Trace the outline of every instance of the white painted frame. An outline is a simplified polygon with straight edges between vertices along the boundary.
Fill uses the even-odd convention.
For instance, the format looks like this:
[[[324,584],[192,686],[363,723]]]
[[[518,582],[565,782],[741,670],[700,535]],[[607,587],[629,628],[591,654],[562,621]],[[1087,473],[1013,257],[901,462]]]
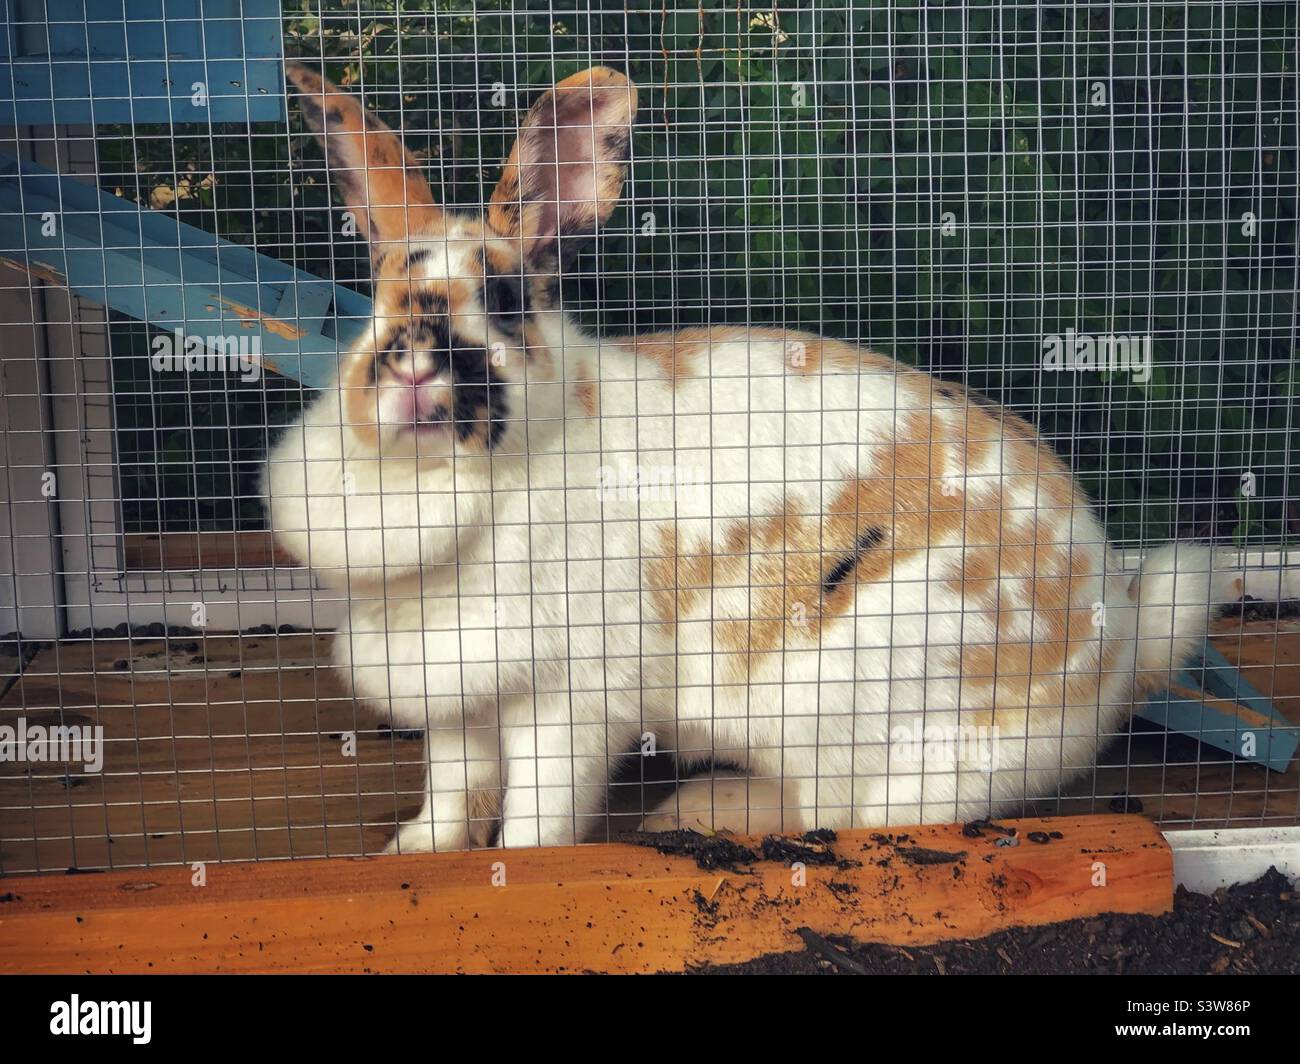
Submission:
[[[333,628],[342,606],[316,593],[307,570],[258,568],[155,572],[129,572],[124,565],[122,517],[106,311],[100,306],[22,272],[0,269],[0,389],[0,440],[7,472],[0,480],[0,634],[17,630],[29,639],[54,639],[73,631],[158,623],[194,626],[200,603],[208,629],[239,630],[265,624]],[[8,130],[7,147],[60,174],[97,173],[96,141],[92,127],[64,126]],[[40,502],[42,476],[56,473],[56,496]]]
[[[1273,867],[1295,883],[1300,877],[1300,826],[1236,827],[1220,829],[1171,830],[1164,833],[1173,853],[1175,883],[1197,893],[1208,894],[1222,887],[1253,881]]]

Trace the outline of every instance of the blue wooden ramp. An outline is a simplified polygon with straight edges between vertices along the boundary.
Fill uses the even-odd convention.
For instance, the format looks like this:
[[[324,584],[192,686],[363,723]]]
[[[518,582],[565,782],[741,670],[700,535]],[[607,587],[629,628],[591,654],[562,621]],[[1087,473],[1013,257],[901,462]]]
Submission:
[[[1168,690],[1154,695],[1137,710],[1137,715],[1172,731],[1181,732],[1242,759],[1256,762],[1278,772],[1286,772],[1300,742],[1300,726],[1292,724],[1207,640],[1200,658],[1178,676]]]
[[[212,338],[214,351],[221,337],[257,336],[265,368],[318,388],[335,374],[340,350],[346,350],[361,333],[372,311],[368,297],[196,228],[25,161],[0,154],[0,261],[34,276],[66,287],[86,298],[161,329],[182,329],[186,335]]]

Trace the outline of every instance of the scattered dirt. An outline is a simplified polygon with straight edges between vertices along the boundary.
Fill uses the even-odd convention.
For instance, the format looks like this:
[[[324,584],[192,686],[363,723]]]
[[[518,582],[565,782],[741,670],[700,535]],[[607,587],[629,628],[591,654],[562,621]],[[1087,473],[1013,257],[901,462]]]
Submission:
[[[751,866],[759,857],[753,850],[736,842],[724,835],[705,835],[687,828],[663,832],[626,832],[619,836],[619,841],[635,845],[650,847],[662,854],[692,857],[700,868],[706,870],[720,869],[740,873],[747,872],[751,869],[742,866]]]
[[[101,640],[131,638],[135,639],[182,638],[205,636],[214,636],[311,634],[313,629],[289,624],[262,624],[238,631],[218,631],[206,632],[187,625],[170,625],[159,622],[132,625],[124,622],[114,627],[84,628],[70,631],[62,638],[66,641]],[[199,643],[189,642],[173,649],[182,649],[192,653],[199,649]],[[15,632],[0,636],[0,643],[19,640],[21,636]]]
[[[777,835],[768,835],[762,841],[762,855],[765,860],[788,864],[798,862],[808,865],[836,864],[839,860],[830,845],[837,839],[833,832],[824,830],[809,833],[795,838]]]
[[[719,869],[743,873],[752,872],[752,867],[759,859],[788,865],[797,862],[807,865],[833,865],[842,870],[859,866],[860,862],[840,857],[832,848],[837,839],[835,831],[820,829],[795,836],[771,835],[764,837],[758,854],[724,834],[706,835],[688,828],[663,832],[623,832],[618,837],[618,841],[653,848],[661,854],[693,857],[699,868],[706,870]]]
[[[1239,617],[1243,622],[1260,621],[1272,621],[1280,619],[1300,617],[1300,599],[1283,600],[1279,602],[1271,602],[1247,597],[1224,608],[1221,615],[1225,617]]]
[[[419,740],[423,739],[424,733],[422,729],[393,729],[389,723],[380,721],[375,728],[375,732],[391,732],[393,736],[397,739],[405,741],[410,740]]]
[[[1115,914],[1002,932],[982,939],[903,947],[825,938],[805,928],[797,929],[807,948],[801,952],[769,955],[741,964],[704,967],[698,971],[711,974],[836,974],[844,972],[882,974],[1300,974],[1300,891],[1273,868],[1255,882],[1217,891],[1211,897],[1178,890],[1172,912],[1161,917]]]
[[[986,832],[1009,838],[1015,838],[1018,833],[1016,828],[1005,826],[988,819],[980,819],[963,824],[963,836],[971,838],[982,838]]]
[[[947,852],[919,847],[900,846],[895,848],[894,852],[906,862],[910,864],[923,865],[931,865],[952,863],[965,860],[968,854],[964,851],[954,852]]]

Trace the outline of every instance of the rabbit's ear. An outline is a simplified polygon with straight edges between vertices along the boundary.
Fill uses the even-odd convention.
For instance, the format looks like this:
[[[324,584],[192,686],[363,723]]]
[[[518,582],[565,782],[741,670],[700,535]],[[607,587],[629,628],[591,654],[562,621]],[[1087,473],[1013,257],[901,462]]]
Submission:
[[[299,104],[307,122],[325,151],[331,184],[354,215],[359,233],[368,234],[372,254],[377,260],[386,244],[405,243],[410,237],[425,233],[442,222],[442,209],[436,205],[430,186],[421,174],[419,163],[393,131],[361,105],[356,96],[342,91],[319,74],[296,62],[286,63],[286,77],[300,91]]]
[[[631,130],[637,106],[636,88],[624,75],[604,67],[596,67],[564,79],[535,102],[524,121],[489,205],[488,222],[500,234],[522,238],[528,260],[556,256],[562,238],[588,238],[609,217],[619,198],[626,170]]]

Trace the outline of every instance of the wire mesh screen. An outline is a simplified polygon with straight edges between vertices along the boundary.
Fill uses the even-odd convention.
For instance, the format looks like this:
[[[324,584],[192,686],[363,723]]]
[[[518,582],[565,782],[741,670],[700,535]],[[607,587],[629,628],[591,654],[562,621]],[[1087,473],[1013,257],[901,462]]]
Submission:
[[[158,118],[139,91],[97,82],[89,49],[89,120],[1,129],[14,174],[53,182],[0,188],[0,219],[21,226],[1,262],[4,484],[0,531],[0,873],[595,841],[666,828],[756,833],[1127,809],[1174,827],[1291,824],[1300,820],[1300,667],[1296,335],[1300,16],[1288,3],[830,3],[633,9],[610,3],[286,2],[278,16],[287,62],[288,121]],[[69,247],[102,251],[100,300],[41,262],[42,240]],[[54,6],[23,33],[127,29],[121,15]],[[95,121],[96,93],[139,110],[130,125]],[[214,27],[241,26],[241,5],[206,5]],[[222,278],[246,261],[252,301]]]

